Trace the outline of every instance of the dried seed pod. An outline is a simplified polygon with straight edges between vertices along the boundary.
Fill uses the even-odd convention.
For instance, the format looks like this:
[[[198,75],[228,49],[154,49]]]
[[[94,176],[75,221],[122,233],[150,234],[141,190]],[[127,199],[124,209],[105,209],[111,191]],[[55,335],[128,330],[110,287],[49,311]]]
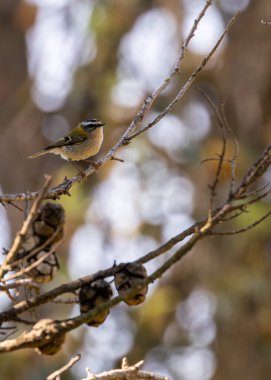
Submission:
[[[65,334],[59,334],[57,330],[57,328],[54,324],[52,319],[42,319],[36,323],[33,327],[33,330],[36,330],[40,334],[44,334],[46,331],[46,335],[45,339],[49,342],[36,348],[35,349],[36,352],[40,354],[49,355],[53,355],[60,351],[65,339]],[[50,335],[54,336],[52,341],[50,338]]]
[[[55,253],[52,253],[43,261],[28,272],[27,272],[30,277],[35,281],[39,283],[46,283],[52,280],[59,268],[59,264]],[[33,257],[32,257],[27,260],[27,266],[31,265],[43,256],[47,254],[49,251],[42,251]]]
[[[59,204],[52,203],[50,202],[46,202],[48,203],[44,204],[41,210],[39,219],[44,221],[47,224],[53,227],[57,227],[61,224],[62,226],[64,223],[65,216],[63,207]]]
[[[79,295],[80,310],[81,314],[85,313],[91,310],[97,306],[105,302],[111,298],[113,293],[110,285],[104,280],[100,279],[88,285],[83,285],[80,290]],[[90,321],[86,325],[97,327],[104,322],[107,317],[109,313],[108,308],[97,315]]]
[[[119,265],[120,269],[115,275],[115,285],[119,295],[122,296],[128,290],[134,287],[137,281],[147,278],[147,272],[145,268],[142,264],[123,263]],[[128,306],[136,305],[141,303],[145,301],[145,296],[148,290],[148,285],[147,285],[137,291],[134,295],[127,296],[124,301]]]
[[[40,221],[38,220],[33,223],[33,226],[35,234],[41,237],[48,237],[52,236],[55,230],[52,226],[50,226],[43,221]]]
[[[65,219],[65,215],[63,207],[61,205],[48,202],[43,205],[38,214],[36,218],[33,222],[33,233],[41,238],[42,242],[46,241],[48,239],[57,231],[58,231],[57,235],[56,235],[51,243],[54,243],[60,240],[63,236],[63,228]]]

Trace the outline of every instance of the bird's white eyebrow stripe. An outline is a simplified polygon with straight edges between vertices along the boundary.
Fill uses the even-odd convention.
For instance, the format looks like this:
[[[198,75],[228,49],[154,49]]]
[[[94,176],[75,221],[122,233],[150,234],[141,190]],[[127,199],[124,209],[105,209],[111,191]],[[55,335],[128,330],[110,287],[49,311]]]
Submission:
[[[90,120],[82,121],[81,124],[83,126],[100,126],[104,125],[101,121],[94,119]]]

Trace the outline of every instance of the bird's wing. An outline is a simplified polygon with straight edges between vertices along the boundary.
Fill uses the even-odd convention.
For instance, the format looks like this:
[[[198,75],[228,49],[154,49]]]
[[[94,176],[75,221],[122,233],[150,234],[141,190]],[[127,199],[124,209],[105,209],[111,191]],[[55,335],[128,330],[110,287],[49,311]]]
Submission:
[[[67,135],[59,139],[53,144],[49,146],[46,147],[45,150],[49,150],[53,148],[63,147],[65,146],[69,146],[82,143],[83,142],[86,140],[87,140],[87,135],[81,135],[74,134],[70,135]]]

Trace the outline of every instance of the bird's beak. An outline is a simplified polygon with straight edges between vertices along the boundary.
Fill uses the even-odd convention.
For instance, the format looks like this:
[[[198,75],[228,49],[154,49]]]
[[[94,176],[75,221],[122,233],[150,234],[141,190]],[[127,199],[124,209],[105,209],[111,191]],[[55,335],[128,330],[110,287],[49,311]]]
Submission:
[[[99,123],[97,123],[96,127],[102,127],[106,126],[103,122],[99,121]]]

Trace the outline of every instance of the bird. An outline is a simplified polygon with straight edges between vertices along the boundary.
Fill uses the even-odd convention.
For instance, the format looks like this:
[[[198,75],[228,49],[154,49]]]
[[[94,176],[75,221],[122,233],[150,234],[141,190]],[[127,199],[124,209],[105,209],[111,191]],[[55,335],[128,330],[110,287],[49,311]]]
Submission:
[[[94,155],[99,151],[103,141],[103,127],[106,125],[98,119],[88,119],[83,121],[82,121],[73,129],[66,135],[62,137],[57,140],[52,144],[46,147],[42,150],[28,157],[32,159],[49,153],[60,155],[64,159],[70,162],[73,161],[85,161],[89,162],[97,169],[95,162],[86,159]],[[79,170],[80,174],[83,171]]]

